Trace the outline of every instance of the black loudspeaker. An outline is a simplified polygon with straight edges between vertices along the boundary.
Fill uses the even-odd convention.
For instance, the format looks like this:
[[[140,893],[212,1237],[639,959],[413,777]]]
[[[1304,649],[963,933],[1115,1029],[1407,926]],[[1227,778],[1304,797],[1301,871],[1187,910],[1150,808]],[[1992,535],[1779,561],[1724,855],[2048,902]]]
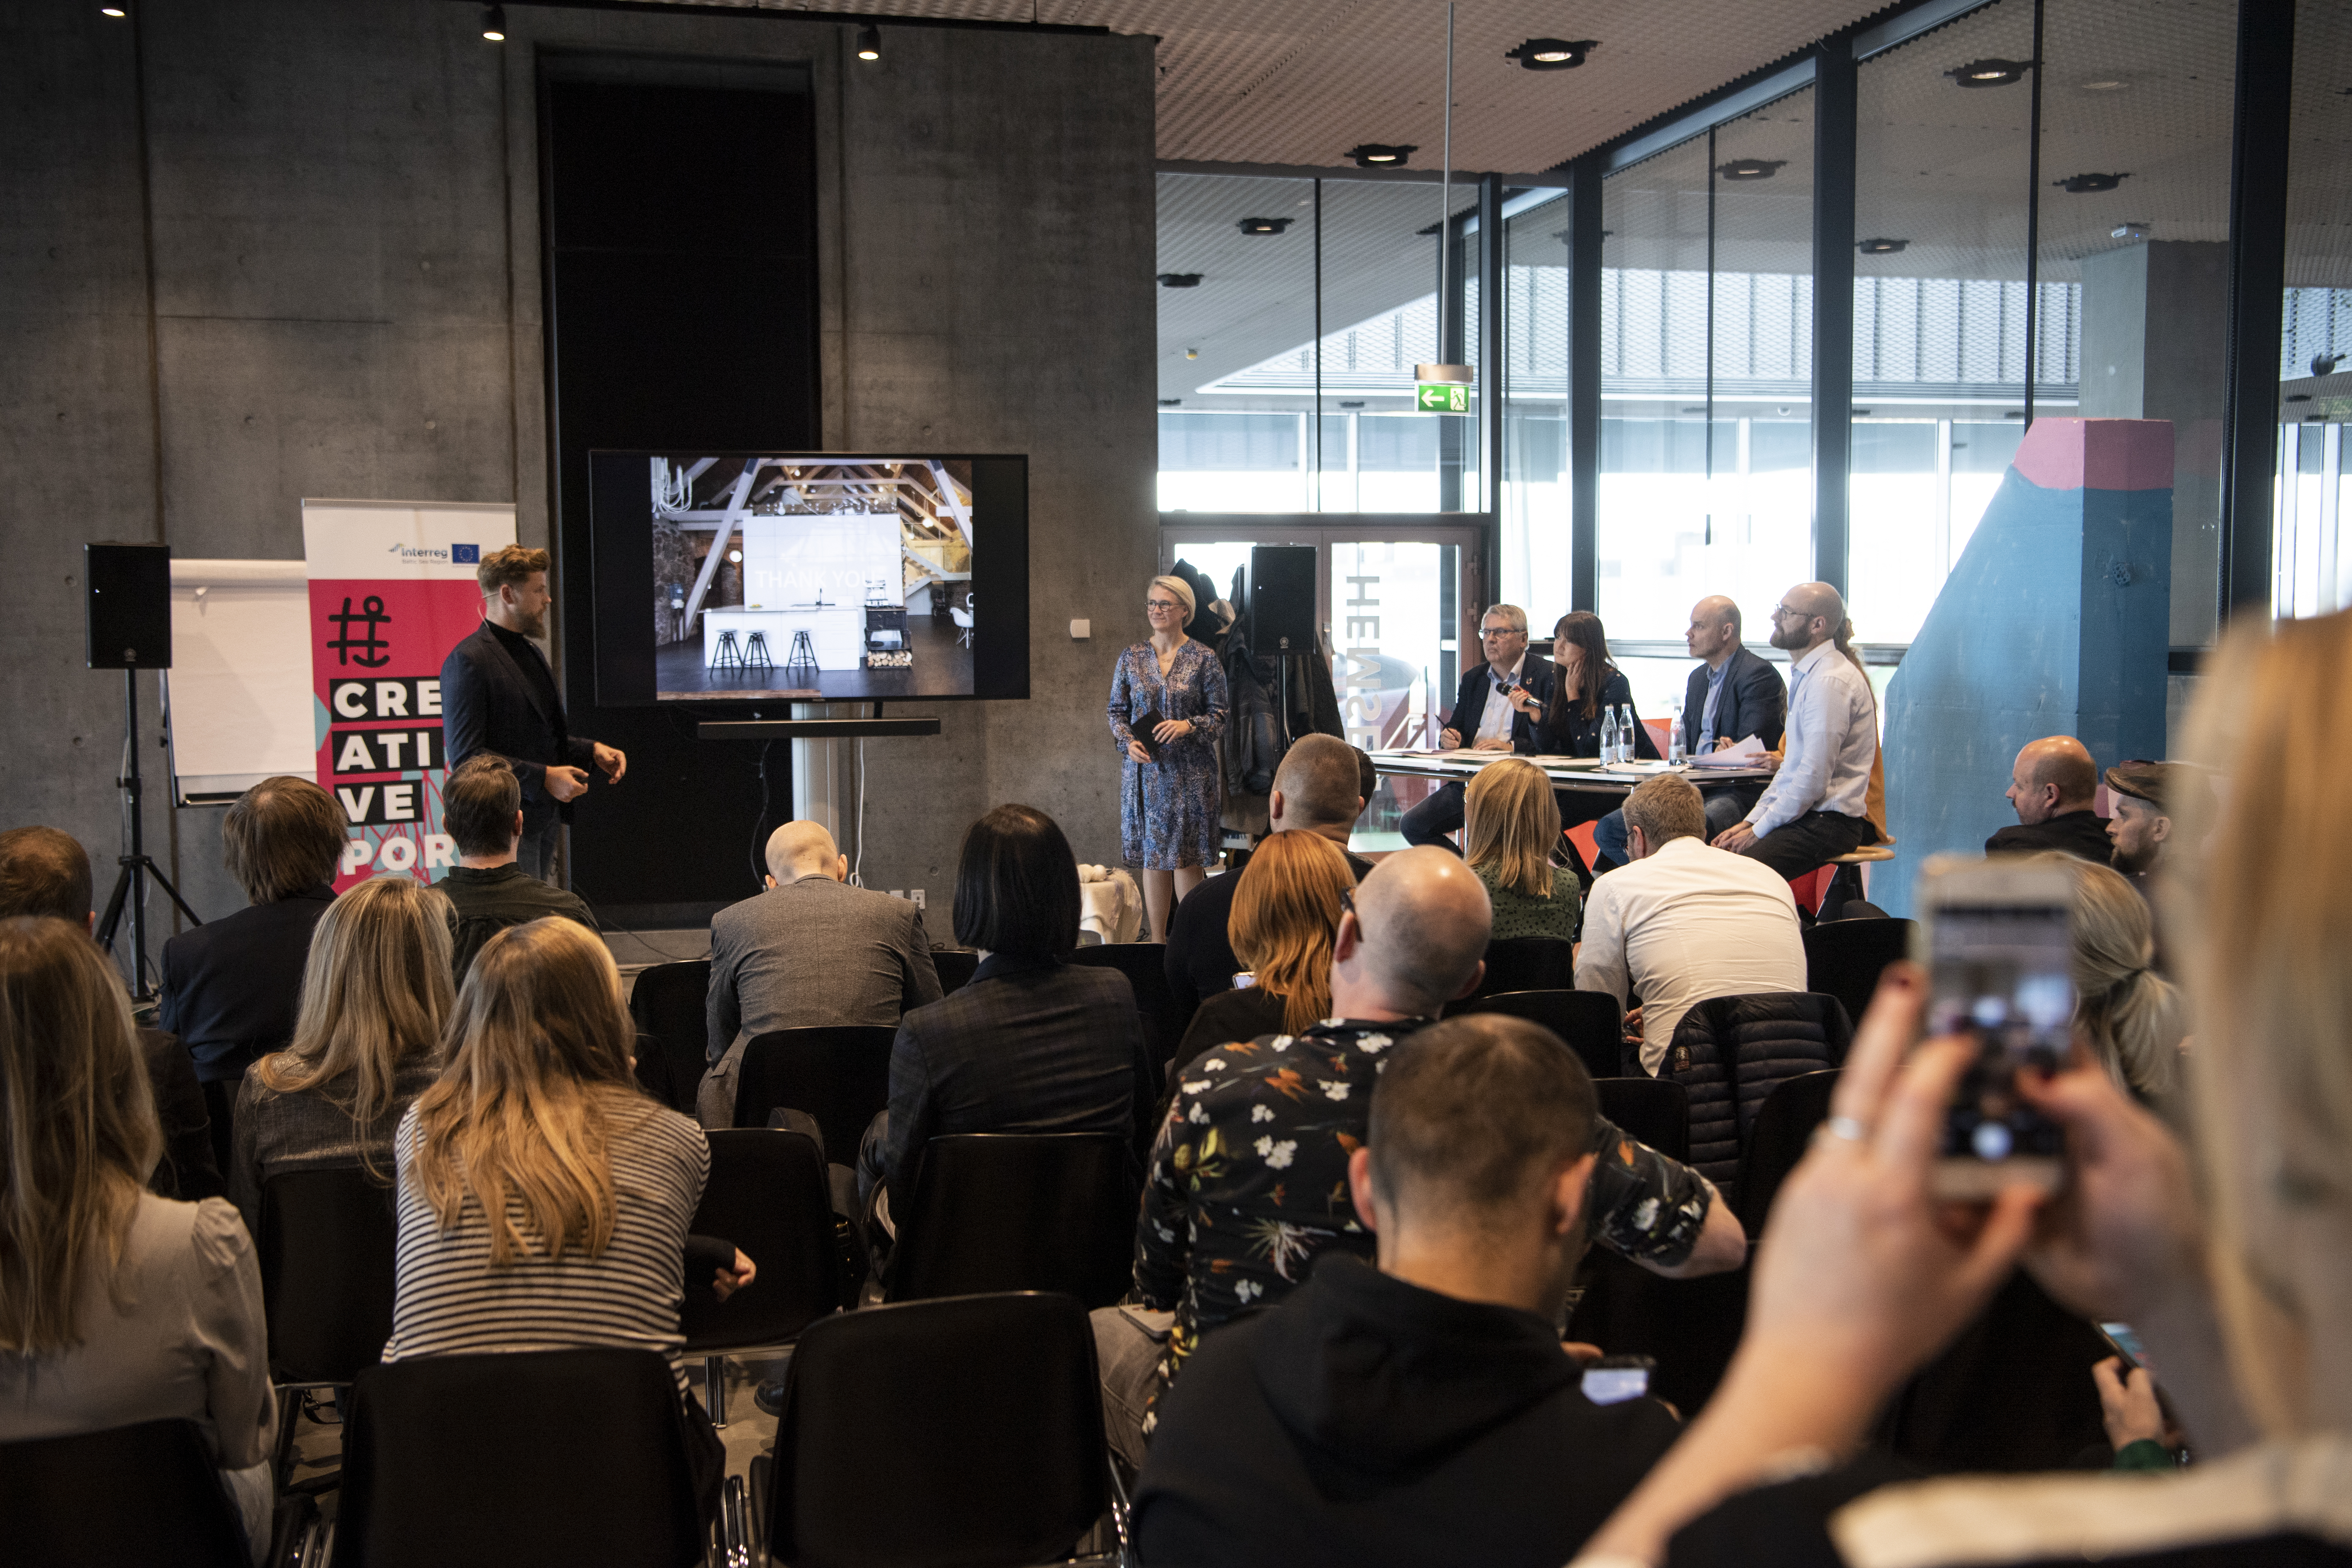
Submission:
[[[1252,548],[1249,581],[1249,647],[1258,657],[1278,656],[1286,638],[1290,653],[1311,651],[1315,647],[1318,551],[1314,546],[1256,546]]]
[[[167,668],[172,665],[169,547],[165,544],[85,543],[87,664],[89,668]]]

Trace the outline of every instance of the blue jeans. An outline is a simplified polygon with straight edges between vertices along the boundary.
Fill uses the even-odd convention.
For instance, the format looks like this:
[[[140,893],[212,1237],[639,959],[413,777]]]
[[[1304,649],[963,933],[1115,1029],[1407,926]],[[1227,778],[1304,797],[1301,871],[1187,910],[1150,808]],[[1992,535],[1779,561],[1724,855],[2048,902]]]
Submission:
[[[1714,837],[1745,817],[1763,792],[1760,784],[1719,785],[1701,789],[1706,809],[1706,837],[1711,842]],[[1629,858],[1628,836],[1622,808],[1601,819],[1595,825],[1595,844],[1601,858],[1612,866],[1625,864]]]

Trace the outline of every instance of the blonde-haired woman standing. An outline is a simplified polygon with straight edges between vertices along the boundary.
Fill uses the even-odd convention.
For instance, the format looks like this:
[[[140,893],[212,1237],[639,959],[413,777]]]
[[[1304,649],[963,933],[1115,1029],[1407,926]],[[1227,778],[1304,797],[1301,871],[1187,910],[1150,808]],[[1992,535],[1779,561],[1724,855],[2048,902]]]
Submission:
[[[1560,816],[1549,779],[1533,763],[1514,756],[1487,765],[1468,784],[1465,805],[1464,853],[1466,862],[1488,890],[1493,909],[1491,941],[1538,936],[1572,941],[1576,930],[1580,885],[1574,870],[1552,865],[1549,858],[1561,835]]]
[[[331,904],[315,930],[302,980],[295,1034],[289,1048],[260,1059],[242,1082],[233,1131],[229,1194],[253,1235],[259,1237],[261,1186],[268,1176],[296,1170],[364,1169],[391,1183],[393,1134],[410,1103],[431,1084],[437,1069],[440,1035],[452,1007],[450,907],[446,896],[407,877],[394,875],[360,883]]]
[[[1126,861],[1140,868],[1153,940],[1165,942],[1172,905],[1201,882],[1221,847],[1221,771],[1218,741],[1227,716],[1227,687],[1221,664],[1205,646],[1187,637],[1184,628],[1195,614],[1195,594],[1181,578],[1165,574],[1150,580],[1145,600],[1150,637],[1124,649],[1115,668],[1108,711],[1109,727],[1122,755],[1121,847]]]

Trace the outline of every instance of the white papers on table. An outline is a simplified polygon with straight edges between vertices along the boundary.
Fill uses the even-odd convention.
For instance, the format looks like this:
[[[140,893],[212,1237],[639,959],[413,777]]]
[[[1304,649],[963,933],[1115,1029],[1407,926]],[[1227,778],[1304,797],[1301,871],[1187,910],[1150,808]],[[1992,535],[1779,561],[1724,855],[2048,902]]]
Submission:
[[[1694,768],[1753,768],[1761,765],[1766,750],[1758,736],[1750,735],[1733,745],[1704,755],[1690,757],[1689,762]]]

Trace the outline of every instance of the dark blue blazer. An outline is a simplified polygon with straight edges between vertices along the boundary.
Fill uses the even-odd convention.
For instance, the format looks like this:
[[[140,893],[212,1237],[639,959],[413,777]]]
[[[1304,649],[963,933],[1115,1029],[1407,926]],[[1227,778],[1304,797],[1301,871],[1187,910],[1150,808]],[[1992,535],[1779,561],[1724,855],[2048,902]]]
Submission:
[[[158,1027],[176,1037],[194,1059],[199,1082],[236,1080],[254,1058],[288,1047],[294,1033],[302,979],[314,929],[335,897],[330,885],[321,883],[284,899],[253,906],[191,929],[164,942]]]
[[[1442,727],[1458,731],[1464,747],[1471,745],[1494,686],[1490,666],[1482,658],[1463,676],[1453,710],[1442,721]],[[1549,701],[1555,668],[1553,663],[1530,648],[1526,654],[1519,674],[1531,695],[1539,702]],[[1543,749],[1538,744],[1535,725],[1524,713],[1515,713],[1511,731],[1514,752],[1519,754],[1533,754]]]
[[[1786,721],[1787,692],[1785,682],[1775,667],[1743,646],[1737,648],[1729,659],[1718,698],[1715,734],[1734,742],[1754,734],[1769,751],[1780,747]],[[1693,669],[1687,683],[1682,721],[1685,751],[1696,754],[1707,695],[1709,668],[1703,661]]]
[[[544,771],[551,764],[593,769],[593,742],[570,735],[560,699],[551,712],[526,672],[486,621],[475,632],[458,643],[446,657],[441,673],[445,758],[452,770],[475,752],[488,752],[509,760],[520,783],[526,837],[537,833],[559,816],[569,821],[571,810],[545,792]],[[534,647],[528,656],[545,664]]]

